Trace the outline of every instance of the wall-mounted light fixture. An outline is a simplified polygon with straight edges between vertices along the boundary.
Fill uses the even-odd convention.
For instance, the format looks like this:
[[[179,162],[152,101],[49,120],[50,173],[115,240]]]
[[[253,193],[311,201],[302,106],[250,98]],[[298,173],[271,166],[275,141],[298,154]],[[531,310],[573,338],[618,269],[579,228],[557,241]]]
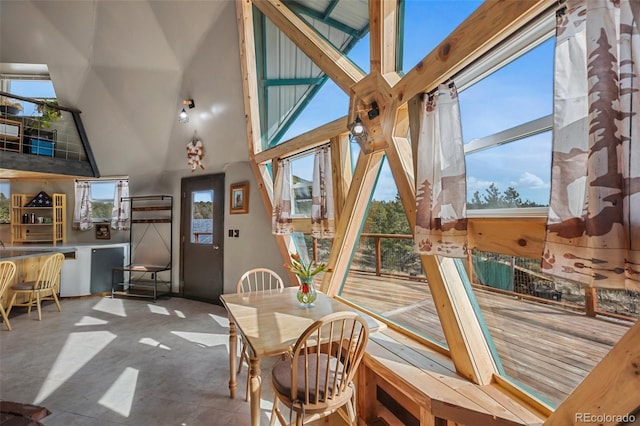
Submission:
[[[347,126],[351,133],[352,139],[356,141],[360,146],[366,145],[368,137],[368,133],[366,129],[359,116],[356,116],[354,122]]]
[[[178,121],[182,123],[188,123],[189,121],[189,117],[184,107],[183,107],[181,111],[178,116]],[[183,105],[189,106],[187,107],[192,110],[195,106],[194,100],[193,99],[189,99],[187,100],[183,100]]]

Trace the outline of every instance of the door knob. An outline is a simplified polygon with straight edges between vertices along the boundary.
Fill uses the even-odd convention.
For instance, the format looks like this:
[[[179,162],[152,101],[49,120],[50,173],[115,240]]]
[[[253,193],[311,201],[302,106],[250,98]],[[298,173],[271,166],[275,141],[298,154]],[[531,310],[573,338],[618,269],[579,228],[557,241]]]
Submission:
[[[219,250],[219,248],[220,248],[218,244],[213,244],[213,249],[215,250]]]

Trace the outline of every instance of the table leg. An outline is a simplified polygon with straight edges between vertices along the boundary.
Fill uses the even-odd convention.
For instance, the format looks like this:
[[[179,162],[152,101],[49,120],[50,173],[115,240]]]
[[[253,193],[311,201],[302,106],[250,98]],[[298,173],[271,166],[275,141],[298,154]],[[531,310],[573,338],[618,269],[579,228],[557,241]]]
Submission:
[[[237,334],[236,325],[230,317],[229,320],[229,358],[230,378],[229,383],[230,397],[235,399],[236,390],[237,386],[236,375],[237,373],[236,368],[237,346]]]
[[[251,426],[260,426],[260,413],[261,391],[261,381],[260,358],[256,358],[252,356],[250,359],[250,367],[249,371],[250,379],[250,398],[251,420]]]

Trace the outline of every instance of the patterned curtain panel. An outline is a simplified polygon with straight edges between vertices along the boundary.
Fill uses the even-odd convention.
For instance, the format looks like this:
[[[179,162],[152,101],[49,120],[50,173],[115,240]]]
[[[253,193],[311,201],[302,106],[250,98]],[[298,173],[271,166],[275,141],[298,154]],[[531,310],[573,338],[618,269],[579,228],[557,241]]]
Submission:
[[[466,170],[457,90],[454,84],[439,86],[437,93],[430,95],[424,103],[418,145],[416,204],[415,251],[422,254],[435,254],[450,257],[467,257],[466,180]]]
[[[313,171],[312,194],[311,217],[312,228],[311,233],[314,238],[333,238],[335,230],[335,217],[331,160],[331,152],[330,147],[326,146],[315,150]]]
[[[130,200],[121,200],[129,197],[129,185],[127,180],[122,180],[117,182],[115,196],[114,198],[111,222],[111,228],[115,230],[126,230],[130,228],[130,219],[129,215],[130,205]]]
[[[595,287],[640,290],[640,152],[639,79],[640,41],[637,22],[640,17],[640,2],[624,0],[569,0],[565,14],[558,15],[555,62],[554,128],[551,199],[542,266],[544,272],[583,283]]]
[[[75,181],[75,199],[72,228],[83,231],[89,230],[93,228],[91,195],[90,184],[88,181]]]
[[[292,213],[291,206],[292,192],[292,178],[290,160],[284,160],[279,162],[274,185],[274,198],[272,214],[272,233],[278,235],[287,235],[293,233]]]

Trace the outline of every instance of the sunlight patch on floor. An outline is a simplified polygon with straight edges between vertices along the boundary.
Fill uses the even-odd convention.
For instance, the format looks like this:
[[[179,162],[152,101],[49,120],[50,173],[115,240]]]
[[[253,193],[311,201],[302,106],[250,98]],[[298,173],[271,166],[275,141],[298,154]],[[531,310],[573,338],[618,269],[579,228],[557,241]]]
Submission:
[[[52,394],[57,388],[71,377],[107,346],[111,341],[118,336],[108,331],[94,331],[92,332],[83,332],[71,333],[68,337],[58,355],[35,399],[34,404],[39,404]]]
[[[145,344],[153,347],[157,347],[161,349],[170,350],[171,350],[171,348],[165,345],[154,339],[150,338],[140,338],[139,343]]]
[[[221,326],[225,328],[229,328],[229,324],[228,317],[226,316],[222,316],[213,314],[209,314],[210,317],[217,323]]]
[[[93,307],[93,309],[99,311],[115,315],[122,317],[126,317],[126,309],[125,311],[123,300],[119,299],[113,299],[110,297],[106,297],[99,300]]]
[[[153,313],[165,315],[169,316],[170,314],[170,312],[165,308],[160,306],[149,304],[147,305],[151,313]]]
[[[186,317],[182,311],[178,310],[174,310],[174,314],[175,313],[177,317],[182,318],[186,318]]]
[[[221,345],[227,346],[229,338],[227,334],[202,333],[192,332],[171,331],[171,333],[186,340],[196,344],[202,347],[211,347]]]
[[[131,367],[127,367],[118,378],[105,393],[98,403],[105,407],[110,409],[119,414],[125,417],[129,417],[133,403],[139,370]]]
[[[77,326],[98,325],[104,325],[109,323],[108,321],[93,317],[89,316],[83,316],[78,322],[73,325]]]

